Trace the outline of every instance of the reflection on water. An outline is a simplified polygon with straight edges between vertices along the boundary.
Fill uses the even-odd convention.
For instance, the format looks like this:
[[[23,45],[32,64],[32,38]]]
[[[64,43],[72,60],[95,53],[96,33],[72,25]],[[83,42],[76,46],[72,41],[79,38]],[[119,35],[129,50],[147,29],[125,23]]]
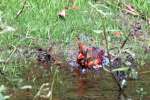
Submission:
[[[101,100],[99,99],[104,100],[102,99],[111,100],[117,100],[118,98],[118,95],[116,95],[118,92],[117,85],[116,85],[113,83],[111,78],[107,77],[108,76],[110,75],[106,75],[106,77],[102,76],[103,72],[98,74],[96,74],[93,72],[89,72],[85,74],[81,74],[79,70],[74,70],[73,74],[75,78],[71,81],[74,81],[74,84],[73,85],[75,89],[72,92],[77,95],[74,95],[74,98],[72,94],[72,99],[75,98],[82,100]],[[119,100],[123,100],[124,99],[120,99],[119,97]],[[113,98],[115,99],[112,99]]]
[[[90,99],[91,100],[99,99],[101,98],[105,98],[105,95],[104,97],[105,93],[104,95],[99,95],[101,94],[100,90],[97,89],[101,87],[96,87],[97,84],[98,86],[98,82],[96,82],[96,80],[92,82],[88,82],[91,81],[87,79],[88,73],[83,75],[79,73],[81,72],[77,70],[73,72],[77,73],[76,74],[77,82],[76,86],[75,84],[77,90],[76,91],[78,97],[79,95],[80,99],[82,99],[86,97]],[[114,100],[133,100],[127,96],[124,91],[119,91],[120,90],[116,91],[118,90],[114,91],[116,93],[118,92],[118,96],[114,97],[114,99],[110,97],[110,99]],[[88,93],[90,88],[92,88],[93,92],[91,90],[91,93],[88,97],[87,93]],[[111,89],[110,91],[113,92]],[[94,76],[93,77],[94,79]],[[88,84],[89,83],[91,84]]]
[[[66,98],[64,100],[98,100],[137,100],[139,98],[135,91],[137,86],[139,86],[134,82],[136,81],[129,81],[129,84],[127,88],[124,92],[120,92],[116,84],[113,80],[109,74],[103,71],[98,74],[96,74],[93,72],[89,72],[85,74],[81,74],[79,70],[74,70],[73,74],[68,71],[68,72],[67,75],[69,75],[68,73],[70,73],[71,78],[71,81],[70,79],[68,80],[73,82],[74,83],[70,85],[68,89],[69,92],[66,92]],[[139,81],[141,80],[136,80]],[[72,79],[71,77],[73,77]]]
[[[86,91],[86,80],[84,79],[79,79],[78,82],[77,87],[78,85],[77,90],[78,97],[79,96],[84,96],[84,95]]]
[[[136,92],[136,89],[142,86],[147,93],[143,100],[150,100],[150,92],[149,83],[150,85],[149,76],[150,74],[141,74],[139,80],[129,80],[128,82],[128,86],[123,93],[118,91],[119,90],[116,83],[115,83],[110,74],[104,71],[99,72],[101,73],[89,72],[85,74],[81,74],[79,70],[75,70],[72,72],[68,69],[70,68],[63,68],[65,69],[60,69],[58,74],[60,74],[56,76],[54,87],[53,90],[53,100],[139,100],[139,96]],[[11,93],[15,96],[11,99],[14,100],[32,100],[33,97],[38,90],[41,85],[42,84],[48,82],[52,83],[53,80],[50,72],[48,73],[40,69],[39,70],[37,66],[36,68],[31,68],[30,71],[27,71],[27,74],[29,77],[26,76],[26,81],[28,81],[29,82],[24,84],[28,84],[32,86],[34,90],[26,94],[26,91],[21,92],[20,90]],[[140,69],[141,72],[149,70],[148,66],[147,68]],[[32,98],[30,99],[19,99],[21,98]],[[41,100],[47,100],[45,99],[38,99]],[[49,74],[47,75],[45,75],[45,73]],[[61,80],[62,82],[59,81]],[[30,94],[32,95],[27,95]],[[33,63],[32,66],[33,67]]]

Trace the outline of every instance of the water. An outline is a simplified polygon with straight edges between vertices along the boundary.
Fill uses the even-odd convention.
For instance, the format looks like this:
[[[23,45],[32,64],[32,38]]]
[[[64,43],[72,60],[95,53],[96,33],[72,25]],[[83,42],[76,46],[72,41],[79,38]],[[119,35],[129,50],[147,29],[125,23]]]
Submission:
[[[8,93],[12,95],[11,100],[33,100],[33,98],[43,83],[50,83],[50,88],[54,79],[55,80],[53,85],[53,98],[52,100],[139,100],[139,96],[136,91],[137,89],[142,87],[147,93],[144,97],[143,100],[150,100],[150,88],[149,86],[150,82],[149,77],[150,73],[146,72],[150,70],[149,66],[142,67],[140,70],[140,76],[139,80],[128,80],[128,85],[124,92],[124,93],[119,92],[116,84],[109,73],[102,71],[98,74],[93,73],[95,72],[89,72],[85,74],[80,74],[79,70],[75,70],[71,72],[69,68],[67,66],[62,68],[58,68],[54,65],[50,72],[50,70],[45,70],[40,66],[35,63],[32,63],[30,68],[26,70],[25,71],[24,73],[22,86],[25,85],[31,85],[33,89],[29,90],[21,90],[17,88],[10,89]],[[38,99],[35,100],[49,100],[51,99],[45,99],[42,98]],[[54,78],[54,73],[56,69],[57,70],[57,74]]]
[[[136,91],[137,89],[142,88],[143,88],[146,93],[143,98],[143,100],[150,100],[150,86],[149,88],[150,81],[150,77],[149,79],[150,73],[150,69],[149,64],[146,65],[140,68],[139,69],[140,76],[138,80],[134,80],[128,79],[128,85],[124,92],[123,93],[118,91],[119,90],[117,85],[109,73],[103,70],[99,73],[91,72],[85,73],[87,74],[82,74],[77,70],[70,70],[70,69],[69,65],[62,61],[62,63],[58,66],[51,66],[50,68],[44,69],[43,66],[38,64],[37,61],[30,61],[29,65],[28,63],[24,64],[24,69],[22,73],[22,76],[19,76],[24,80],[20,82],[19,85],[14,87],[14,85],[10,86],[8,81],[7,83],[9,88],[8,93],[8,94],[12,95],[11,99],[9,100],[33,100],[34,97],[43,83],[49,83],[52,90],[53,99],[52,100],[139,100],[140,97]],[[25,85],[31,85],[33,89],[29,90],[22,90],[18,87],[24,86]],[[36,100],[50,100],[50,99],[37,98]],[[73,55],[70,57],[73,57],[74,53]],[[55,72],[57,72],[56,74],[55,76]],[[52,87],[53,84],[53,89]]]
[[[66,98],[63,99],[66,100],[105,100],[137,100],[139,99],[139,95],[136,93],[136,89],[143,87],[146,92],[147,92],[147,96],[145,96],[143,100],[149,100],[150,98],[150,90],[149,86],[150,82],[149,78],[150,72],[149,74],[145,74],[141,75],[139,80],[128,80],[128,87],[126,88],[124,93],[120,93],[116,84],[109,73],[103,71],[99,74],[92,73],[88,73],[84,75],[80,75],[79,70],[78,72],[77,70],[72,73],[66,71],[66,73],[67,77],[70,73],[70,78],[68,79],[66,79],[66,81],[71,82],[73,82],[72,83],[67,90],[69,91],[65,93]],[[145,69],[141,69],[141,72],[145,71]],[[65,73],[64,76],[65,78]]]

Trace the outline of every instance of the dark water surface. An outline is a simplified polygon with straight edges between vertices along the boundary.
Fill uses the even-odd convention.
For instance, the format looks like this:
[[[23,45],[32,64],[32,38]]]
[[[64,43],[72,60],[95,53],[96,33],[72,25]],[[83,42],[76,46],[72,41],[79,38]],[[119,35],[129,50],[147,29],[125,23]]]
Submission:
[[[128,80],[128,85],[124,92],[125,93],[119,93],[117,85],[112,78],[110,74],[102,70],[100,73],[91,72],[85,73],[87,74],[82,74],[77,70],[71,71],[69,67],[67,64],[61,67],[55,66],[54,66],[49,69],[45,69],[40,65],[36,63],[33,63],[29,64],[27,69],[22,72],[23,74],[23,81],[21,84],[21,86],[27,85],[31,85],[33,89],[29,90],[22,90],[17,88],[11,87],[10,86],[9,82],[7,82],[7,83],[10,88],[11,89],[7,92],[12,95],[11,99],[9,100],[33,100],[33,98],[38,91],[40,87],[43,83],[50,83],[50,89],[53,82],[54,82],[52,90],[53,98],[52,100],[139,100],[139,96],[136,90],[140,88],[143,88],[146,93],[143,98],[143,100],[150,100],[150,64],[148,64],[143,67],[139,68],[139,79],[137,80]],[[37,100],[51,100],[49,99],[45,99],[42,98],[38,99],[34,99]],[[54,74],[57,69],[57,73],[54,77]]]

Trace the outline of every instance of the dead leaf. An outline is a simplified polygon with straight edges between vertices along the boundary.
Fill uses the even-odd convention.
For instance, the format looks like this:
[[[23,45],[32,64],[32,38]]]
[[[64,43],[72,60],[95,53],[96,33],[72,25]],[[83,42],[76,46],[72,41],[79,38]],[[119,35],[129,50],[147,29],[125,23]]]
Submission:
[[[71,6],[73,7],[69,7],[69,9],[74,10],[79,10],[80,9],[79,6]]]
[[[126,13],[136,16],[140,15],[139,14],[132,5],[128,4],[130,5],[126,5],[126,8],[124,10]]]
[[[120,32],[115,32],[113,33],[116,37],[120,37],[122,33]]]
[[[64,19],[66,16],[66,9],[62,9],[64,10],[60,11],[58,15],[59,17]]]

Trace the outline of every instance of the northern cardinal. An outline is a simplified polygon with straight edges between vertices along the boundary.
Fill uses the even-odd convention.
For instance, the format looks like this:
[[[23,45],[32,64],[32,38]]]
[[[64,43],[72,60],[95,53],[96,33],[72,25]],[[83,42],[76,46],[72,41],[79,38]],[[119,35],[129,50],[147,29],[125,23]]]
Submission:
[[[104,50],[96,47],[88,47],[82,43],[80,42],[78,43],[79,49],[79,51],[77,57],[77,63],[83,68],[93,68],[95,66],[102,65],[103,58],[104,56],[104,52],[105,54]]]

